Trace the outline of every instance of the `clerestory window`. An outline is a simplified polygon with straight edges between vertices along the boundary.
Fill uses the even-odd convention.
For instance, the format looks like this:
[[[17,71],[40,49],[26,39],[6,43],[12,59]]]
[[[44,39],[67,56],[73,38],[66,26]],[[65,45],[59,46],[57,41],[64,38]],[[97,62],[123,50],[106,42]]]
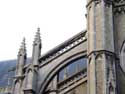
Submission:
[[[61,70],[58,75],[58,81],[62,81],[66,79],[79,72],[83,70],[87,69],[87,58],[83,57],[81,58],[80,58],[71,62],[70,63],[70,64]]]

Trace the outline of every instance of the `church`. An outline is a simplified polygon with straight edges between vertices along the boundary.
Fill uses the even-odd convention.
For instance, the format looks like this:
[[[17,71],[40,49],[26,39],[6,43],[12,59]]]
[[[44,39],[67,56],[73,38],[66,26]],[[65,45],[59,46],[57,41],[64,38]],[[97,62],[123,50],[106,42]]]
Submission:
[[[27,64],[27,57],[25,43],[25,38],[23,41],[20,48],[18,53],[18,57],[12,90],[11,94],[125,94],[125,0],[87,0],[87,4],[86,7],[87,11],[86,18],[87,22],[87,26],[85,31],[78,32],[78,34],[73,36],[73,37],[59,45],[45,54],[41,56],[41,51],[42,47],[40,33],[40,28],[38,28],[35,37],[33,44],[33,49],[32,53],[31,62]]]

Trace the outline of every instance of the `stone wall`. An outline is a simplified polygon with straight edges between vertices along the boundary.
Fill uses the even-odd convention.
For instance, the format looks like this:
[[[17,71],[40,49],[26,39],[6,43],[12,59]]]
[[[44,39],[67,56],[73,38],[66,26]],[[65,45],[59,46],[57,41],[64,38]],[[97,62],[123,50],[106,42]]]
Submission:
[[[117,80],[118,90],[118,94],[125,94],[125,72],[123,72],[122,68],[119,66],[121,65],[117,66]]]

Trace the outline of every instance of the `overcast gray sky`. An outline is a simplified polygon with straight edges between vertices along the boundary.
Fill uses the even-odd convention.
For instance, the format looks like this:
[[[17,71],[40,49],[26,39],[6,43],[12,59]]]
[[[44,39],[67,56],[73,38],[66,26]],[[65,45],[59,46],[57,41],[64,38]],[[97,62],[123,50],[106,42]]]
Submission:
[[[43,47],[42,50],[42,54],[53,48],[57,45],[61,43],[79,32],[85,29],[86,29],[86,20],[85,16],[86,10],[85,4],[86,6],[86,0],[0,0],[0,61],[4,60],[13,59],[17,58],[17,54],[23,37],[26,37],[27,51],[28,57],[30,57],[32,52],[32,46],[34,38],[35,33],[37,29],[37,27],[40,27]]]

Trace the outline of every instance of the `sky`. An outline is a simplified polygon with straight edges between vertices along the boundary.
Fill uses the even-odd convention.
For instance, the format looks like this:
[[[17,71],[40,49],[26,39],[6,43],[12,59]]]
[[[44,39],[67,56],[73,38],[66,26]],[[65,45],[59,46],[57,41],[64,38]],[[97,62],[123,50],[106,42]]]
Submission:
[[[23,37],[27,38],[26,39],[27,54],[29,58],[30,56],[31,58],[32,50],[32,46],[34,38],[36,32],[38,27],[40,27],[41,36],[42,42],[42,50],[41,54],[43,54],[71,37],[76,34],[86,29],[86,20],[85,16],[86,12],[86,0],[0,0],[0,61],[12,59],[16,59]]]

